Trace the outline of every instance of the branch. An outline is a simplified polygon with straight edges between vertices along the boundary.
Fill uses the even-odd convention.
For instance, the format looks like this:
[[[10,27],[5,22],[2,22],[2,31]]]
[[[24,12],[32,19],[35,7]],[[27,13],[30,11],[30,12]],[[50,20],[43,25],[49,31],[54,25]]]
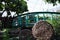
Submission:
[[[2,13],[0,13],[0,18],[2,15],[5,11],[4,9]]]

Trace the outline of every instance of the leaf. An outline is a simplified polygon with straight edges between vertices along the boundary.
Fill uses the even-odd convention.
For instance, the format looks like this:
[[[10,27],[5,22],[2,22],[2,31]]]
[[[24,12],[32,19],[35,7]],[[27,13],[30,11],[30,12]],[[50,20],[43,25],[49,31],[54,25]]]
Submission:
[[[4,10],[3,9],[3,5],[4,4],[0,3],[0,11]]]

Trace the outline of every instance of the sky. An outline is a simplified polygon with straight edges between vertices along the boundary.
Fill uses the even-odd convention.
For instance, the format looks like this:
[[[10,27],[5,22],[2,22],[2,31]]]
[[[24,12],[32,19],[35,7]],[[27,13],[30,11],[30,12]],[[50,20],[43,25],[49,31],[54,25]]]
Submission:
[[[39,1],[35,0],[31,0],[27,1],[27,3],[29,11],[46,11],[47,9],[52,7],[52,6],[53,5],[47,4],[42,0],[37,0]],[[49,5],[50,5],[50,7],[48,6]]]
[[[52,5],[54,4],[49,4],[47,3],[43,0],[37,0],[39,1],[35,0],[27,0],[29,1],[25,0],[26,1],[27,1],[28,8],[29,12],[36,11],[54,11],[54,12],[58,9],[59,9],[60,6],[59,5],[57,2],[58,5],[54,6]]]

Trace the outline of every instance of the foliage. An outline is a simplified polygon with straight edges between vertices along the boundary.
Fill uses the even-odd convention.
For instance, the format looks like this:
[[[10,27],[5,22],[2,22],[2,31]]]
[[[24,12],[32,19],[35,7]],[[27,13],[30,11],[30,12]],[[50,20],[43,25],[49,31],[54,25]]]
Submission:
[[[50,3],[54,3],[53,4],[54,7],[57,3],[55,2],[59,1],[57,2],[60,3],[60,0],[50,0],[46,0],[46,2]]]
[[[56,38],[54,39],[60,40],[60,22],[59,18],[57,19],[53,18],[52,22],[51,20],[47,20],[48,22],[52,24],[55,32],[55,36]]]
[[[1,31],[3,31],[6,30],[3,35],[4,39],[3,37],[3,40],[8,40],[9,39],[8,32],[9,29],[5,29]]]
[[[10,15],[10,11],[11,11],[18,13],[16,14],[21,13],[28,10],[27,7],[27,5],[26,1],[22,0],[0,0],[0,11],[5,10],[3,11],[7,11],[8,15]]]

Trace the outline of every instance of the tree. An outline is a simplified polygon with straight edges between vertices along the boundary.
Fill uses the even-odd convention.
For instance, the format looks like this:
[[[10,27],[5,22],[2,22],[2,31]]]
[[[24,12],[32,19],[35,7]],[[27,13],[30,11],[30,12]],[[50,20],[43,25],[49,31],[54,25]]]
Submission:
[[[27,2],[25,2],[24,0],[0,0],[0,11],[3,11],[2,14],[4,11],[7,11],[7,13],[8,15],[11,15],[11,12],[16,12],[16,14],[18,14],[24,12],[24,11],[28,11],[28,9],[27,9]],[[12,11],[10,12],[10,11]]]
[[[0,13],[0,18],[2,15],[6,10],[7,13],[7,17],[6,17],[2,18],[1,17],[2,21],[3,27],[10,26],[11,28],[10,24],[13,24],[10,22],[14,19],[10,17],[8,17],[8,16],[11,15],[11,12],[16,12],[17,15],[19,15],[19,13],[23,13],[24,11],[28,11],[27,6],[27,2],[23,0],[0,0],[0,11],[2,11],[1,15]],[[8,20],[8,21],[7,22],[7,20]]]
[[[54,3],[53,4],[54,7],[57,3],[56,2],[60,3],[60,0],[46,0],[46,2],[50,3]]]

